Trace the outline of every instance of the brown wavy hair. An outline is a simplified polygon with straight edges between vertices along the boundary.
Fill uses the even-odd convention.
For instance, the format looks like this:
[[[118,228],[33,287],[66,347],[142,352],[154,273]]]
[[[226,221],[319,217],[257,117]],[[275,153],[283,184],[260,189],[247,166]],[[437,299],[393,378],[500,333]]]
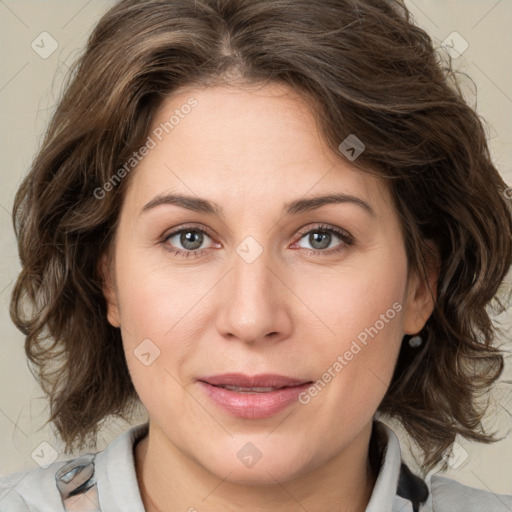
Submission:
[[[434,312],[421,333],[426,343],[416,351],[403,342],[392,381],[379,410],[399,420],[423,451],[423,470],[434,467],[457,434],[485,443],[496,439],[481,425],[485,410],[478,400],[501,375],[504,363],[489,310],[512,261],[512,219],[505,184],[490,159],[483,122],[465,100],[450,59],[435,47],[430,37],[413,23],[404,4],[398,0],[123,0],[114,5],[98,22],[81,57],[74,64],[38,153],[14,200],[14,222],[22,268],[12,293],[11,318],[26,337],[25,348],[31,366],[50,402],[50,417],[68,450],[94,444],[98,430],[108,415],[126,417],[138,401],[125,361],[120,331],[108,324],[98,261],[110,248],[129,175],[98,199],[98,191],[144,142],[155,112],[164,99],[182,86],[208,87],[237,79],[240,84],[284,83],[299,92],[314,109],[317,122],[330,148],[339,154],[338,144],[352,133],[367,146],[354,165],[388,179],[403,229],[409,266],[424,275],[430,257],[428,240],[439,249],[439,274]]]

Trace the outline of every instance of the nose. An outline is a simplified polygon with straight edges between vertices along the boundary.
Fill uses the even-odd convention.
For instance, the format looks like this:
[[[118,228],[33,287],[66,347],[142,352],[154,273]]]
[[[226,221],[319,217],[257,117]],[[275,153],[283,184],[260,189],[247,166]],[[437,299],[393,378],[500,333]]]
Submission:
[[[238,340],[247,344],[265,344],[278,342],[290,336],[293,326],[290,305],[292,294],[286,285],[286,279],[278,264],[270,261],[267,253],[263,251],[255,260],[249,263],[237,254],[234,255],[232,269],[223,281],[220,296],[218,313],[216,322],[218,331],[222,336],[229,339]]]

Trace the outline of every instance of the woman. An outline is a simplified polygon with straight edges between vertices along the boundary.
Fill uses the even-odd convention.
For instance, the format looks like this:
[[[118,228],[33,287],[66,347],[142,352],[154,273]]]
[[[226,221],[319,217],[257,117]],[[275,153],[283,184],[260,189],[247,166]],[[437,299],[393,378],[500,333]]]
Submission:
[[[481,122],[450,81],[452,71],[439,60],[426,33],[411,23],[406,9],[399,1],[303,0],[122,1],[115,5],[96,26],[49,127],[44,143],[17,195],[14,208],[22,268],[12,296],[12,318],[26,336],[26,351],[50,400],[51,418],[68,449],[87,447],[108,415],[126,415],[140,399],[150,420],[121,435],[106,450],[4,478],[1,510],[204,511],[233,510],[334,510],[347,512],[512,510],[512,497],[470,488],[440,476],[424,476],[450,453],[457,435],[487,443],[495,438],[480,425],[484,412],[476,400],[501,376],[503,359],[487,309],[512,263],[512,218],[505,185],[491,161]],[[397,436],[379,418],[380,413],[398,419],[423,452],[422,479],[402,463]]]

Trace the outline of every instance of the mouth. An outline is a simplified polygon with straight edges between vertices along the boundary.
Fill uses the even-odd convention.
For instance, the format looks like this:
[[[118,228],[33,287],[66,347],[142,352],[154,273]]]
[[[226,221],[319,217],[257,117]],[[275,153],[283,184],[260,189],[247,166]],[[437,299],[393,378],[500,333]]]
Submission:
[[[237,391],[244,391],[253,390],[253,392],[267,392],[288,387],[292,387],[313,382],[308,380],[294,378],[276,374],[262,374],[251,376],[239,373],[229,373],[220,375],[204,377],[197,379],[213,386],[229,389],[233,388]]]
[[[254,388],[258,387],[263,388],[281,388],[299,385],[310,381],[303,379],[299,379],[282,375],[278,375],[274,373],[268,373],[257,375],[246,375],[242,373],[225,373],[221,375],[215,375],[208,377],[202,377],[198,379],[214,386],[237,386],[243,388]]]
[[[228,385],[215,385],[215,387],[221,388],[237,392],[246,393],[266,393],[289,387],[293,387],[294,386],[272,387],[244,387]]]
[[[197,379],[201,387],[212,402],[230,415],[246,419],[260,419],[270,417],[297,402],[298,396],[311,385],[314,381],[293,378],[274,374],[268,374],[251,376],[231,373]]]

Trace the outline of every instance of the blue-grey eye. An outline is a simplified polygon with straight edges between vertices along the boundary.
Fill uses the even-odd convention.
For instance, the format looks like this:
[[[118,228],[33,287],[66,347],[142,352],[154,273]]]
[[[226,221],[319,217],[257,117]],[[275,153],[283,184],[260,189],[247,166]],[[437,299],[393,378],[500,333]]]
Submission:
[[[205,241],[205,238],[209,239],[210,238],[207,234],[202,231],[198,229],[192,229],[182,229],[178,231],[172,233],[166,238],[166,242],[180,250],[182,248],[188,251],[194,251],[198,249],[202,246]]]

